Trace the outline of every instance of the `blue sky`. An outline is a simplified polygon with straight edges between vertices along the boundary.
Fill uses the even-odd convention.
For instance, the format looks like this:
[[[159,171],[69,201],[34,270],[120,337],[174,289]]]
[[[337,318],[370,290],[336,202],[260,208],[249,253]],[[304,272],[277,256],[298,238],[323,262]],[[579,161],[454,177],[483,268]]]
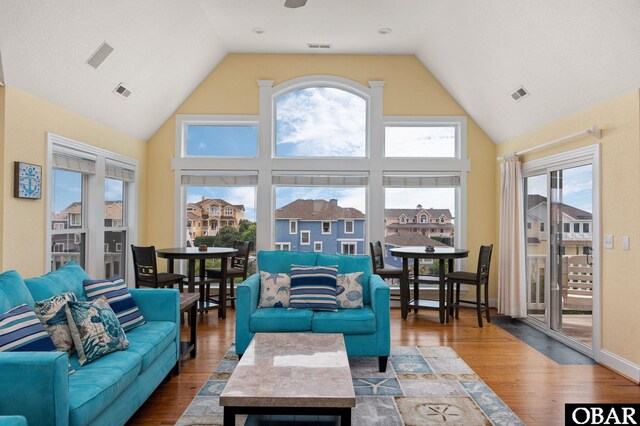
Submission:
[[[257,151],[258,131],[256,126],[225,126],[189,125],[187,132],[187,155],[198,156],[245,157],[253,157],[257,156]]]
[[[593,213],[593,204],[592,199],[593,195],[592,188],[592,165],[587,165],[563,170],[563,180],[562,203]],[[547,197],[547,180],[545,175],[540,176],[535,176],[528,179],[528,194],[539,194]]]

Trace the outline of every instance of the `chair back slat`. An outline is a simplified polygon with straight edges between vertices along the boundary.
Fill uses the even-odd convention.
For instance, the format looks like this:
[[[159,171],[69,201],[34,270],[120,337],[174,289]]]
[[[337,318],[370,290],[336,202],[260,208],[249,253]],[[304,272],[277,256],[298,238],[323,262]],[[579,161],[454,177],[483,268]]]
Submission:
[[[384,269],[385,265],[384,264],[384,255],[381,242],[377,241],[375,242],[370,242],[370,252],[372,260],[373,271],[374,275],[378,269]]]
[[[149,247],[131,245],[133,257],[135,277],[136,281],[140,281],[157,283],[157,263],[155,246],[147,246]]]
[[[238,250],[232,258],[231,261],[231,267],[236,268],[243,269],[246,276],[248,265],[248,259],[252,246],[252,241],[234,241],[233,244],[234,249]]]
[[[477,275],[480,282],[487,282],[488,280],[493,245],[492,244],[488,246],[481,246],[478,260],[478,264]]]

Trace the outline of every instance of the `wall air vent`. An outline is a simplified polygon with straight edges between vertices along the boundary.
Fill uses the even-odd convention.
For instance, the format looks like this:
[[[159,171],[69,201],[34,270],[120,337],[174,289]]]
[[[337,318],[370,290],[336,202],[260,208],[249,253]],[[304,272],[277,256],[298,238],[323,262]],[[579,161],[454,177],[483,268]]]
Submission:
[[[308,43],[307,46],[312,49],[330,49],[332,46],[332,44],[326,43]]]
[[[120,83],[114,90],[113,92],[118,95],[124,98],[128,98],[131,94],[133,92],[122,84],[124,83]]]
[[[89,65],[95,69],[97,69],[104,61],[114,50],[111,46],[104,42],[91,56],[86,62]]]
[[[525,97],[529,96],[529,92],[522,86],[520,86],[520,87],[511,93],[510,95],[515,101],[519,101],[523,99]]]

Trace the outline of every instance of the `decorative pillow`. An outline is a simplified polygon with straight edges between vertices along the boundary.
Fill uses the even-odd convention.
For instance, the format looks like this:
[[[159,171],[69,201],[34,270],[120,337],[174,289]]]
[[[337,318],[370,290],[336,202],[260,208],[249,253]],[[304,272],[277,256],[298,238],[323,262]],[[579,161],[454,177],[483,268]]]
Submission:
[[[42,324],[32,309],[27,304],[22,304],[0,315],[0,352],[35,351],[55,351],[56,347]]]
[[[101,296],[104,296],[115,313],[125,332],[129,331],[134,328],[145,324],[145,320],[142,314],[139,310],[124,281],[120,276],[115,276],[105,280],[84,280],[83,284],[87,295],[88,300],[94,300]]]
[[[289,307],[295,309],[311,309],[317,311],[337,311],[336,294],[337,266],[307,266],[291,265],[291,291],[289,303]]]
[[[362,284],[363,276],[363,272],[354,272],[356,273],[342,274],[337,274],[337,286],[336,291],[338,307],[344,309],[363,308],[363,288]]]
[[[271,273],[261,271],[260,297],[258,307],[261,308],[284,308],[289,306],[289,302],[291,283],[291,279],[289,275],[284,273]]]
[[[102,356],[115,351],[127,349],[130,345],[116,315],[111,308],[106,298],[100,297],[92,301],[84,301],[68,302],[65,308],[74,344],[78,354],[79,364],[82,366]]]
[[[74,345],[66,315],[65,306],[68,301],[77,301],[76,295],[72,292],[66,292],[35,303],[35,313],[49,334],[54,344],[59,351],[71,353],[74,349]]]

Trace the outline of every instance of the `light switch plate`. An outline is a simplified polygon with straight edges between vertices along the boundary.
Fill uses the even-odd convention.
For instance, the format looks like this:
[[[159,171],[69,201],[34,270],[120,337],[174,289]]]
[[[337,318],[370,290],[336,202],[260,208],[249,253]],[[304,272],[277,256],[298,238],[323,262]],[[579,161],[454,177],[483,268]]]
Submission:
[[[614,239],[613,235],[607,234],[604,235],[603,244],[605,249],[613,249],[614,243]]]
[[[628,236],[623,236],[623,249],[626,251],[630,250],[630,237]]]

